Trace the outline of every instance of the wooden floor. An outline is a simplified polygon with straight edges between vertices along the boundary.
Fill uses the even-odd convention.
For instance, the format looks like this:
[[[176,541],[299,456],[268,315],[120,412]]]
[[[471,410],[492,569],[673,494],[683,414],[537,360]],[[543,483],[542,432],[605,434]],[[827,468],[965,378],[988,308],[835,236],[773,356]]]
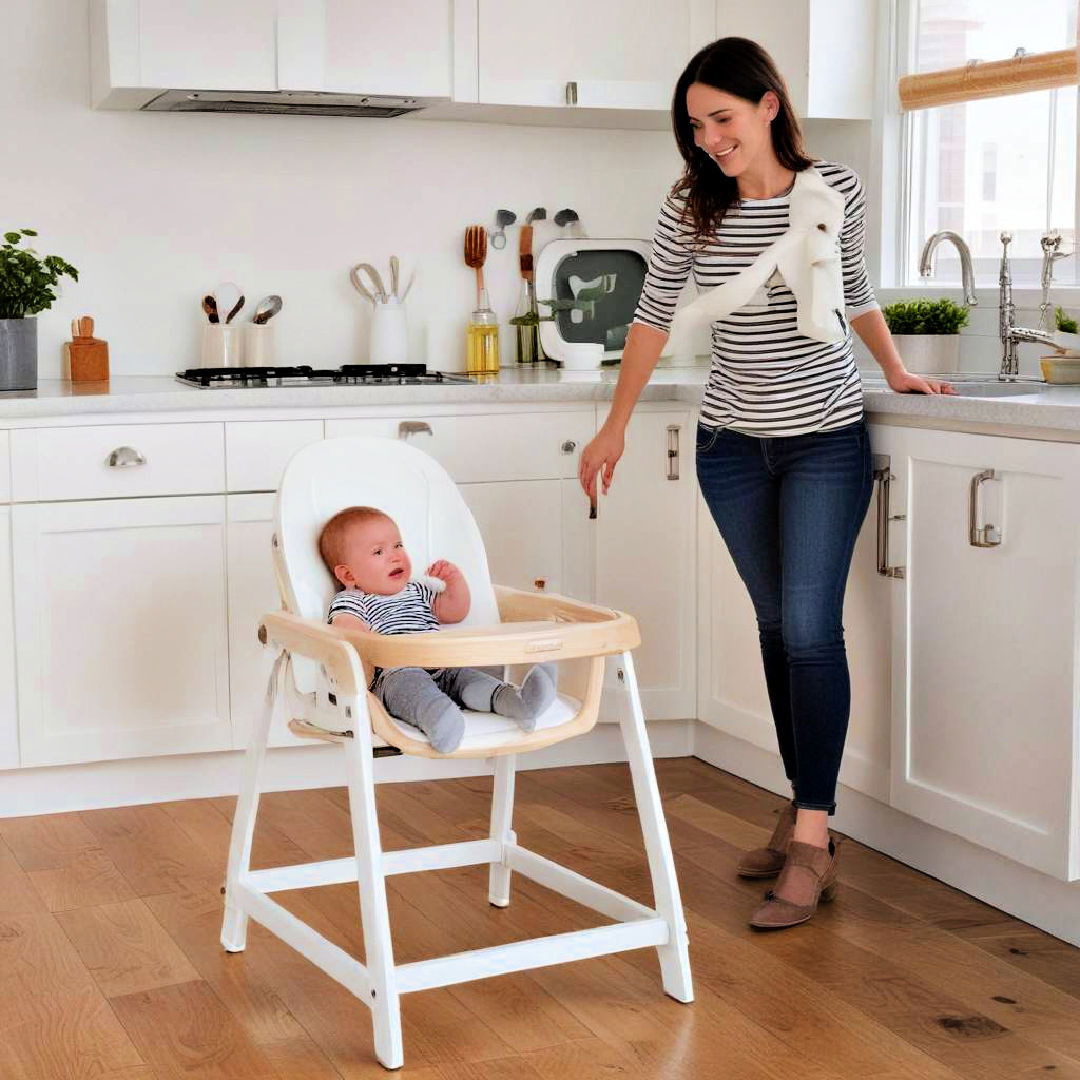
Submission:
[[[733,870],[739,851],[766,839],[781,800],[693,758],[657,762],[690,930],[697,1002],[682,1006],[660,993],[655,952],[648,950],[405,996],[405,1075],[420,1080],[573,1080],[700,1077],[820,1080],[843,1077],[1002,1080],[1040,1075],[1080,1079],[1080,951],[854,842],[847,843],[838,898],[806,926],[774,934],[753,933],[745,919],[766,886],[736,880]],[[227,955],[220,949],[221,885],[233,800],[224,798],[0,821],[0,1078],[128,1080],[313,1080],[387,1076],[374,1059],[368,1010],[311,965],[253,923],[246,954]],[[520,842],[647,903],[650,898],[627,769],[610,765],[521,773],[515,822]],[[399,962],[595,924],[593,914],[515,876],[508,910],[486,904],[486,869],[470,868],[391,878],[391,914]],[[490,778],[382,785],[377,794],[386,848],[476,839],[486,833]],[[255,847],[259,867],[349,855],[349,827],[342,789],[265,795]],[[331,939],[362,956],[355,885],[276,895]]]

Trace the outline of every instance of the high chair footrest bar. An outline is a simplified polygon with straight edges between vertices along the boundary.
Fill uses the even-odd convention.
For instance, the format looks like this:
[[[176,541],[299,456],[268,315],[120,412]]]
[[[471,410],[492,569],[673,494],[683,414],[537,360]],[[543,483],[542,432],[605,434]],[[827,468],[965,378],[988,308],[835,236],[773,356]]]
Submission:
[[[511,870],[518,872],[529,879],[603,915],[622,922],[644,919],[657,916],[655,911],[570,869],[517,845],[506,845],[506,861]]]
[[[230,899],[248,915],[333,978],[370,1007],[371,981],[366,967],[339,947],[330,942],[283,907],[262,893],[242,882],[232,886]]]
[[[617,952],[667,944],[669,937],[669,926],[661,917],[655,917],[495,946],[397,966],[395,972],[398,992],[405,993],[578,960],[593,958]]]
[[[384,852],[382,856],[384,874],[389,875],[421,871],[487,864],[502,861],[503,846],[498,840],[487,839],[476,841]],[[242,877],[242,882],[263,893],[354,882],[359,879],[356,857],[345,857],[333,860],[276,867],[248,872]]]

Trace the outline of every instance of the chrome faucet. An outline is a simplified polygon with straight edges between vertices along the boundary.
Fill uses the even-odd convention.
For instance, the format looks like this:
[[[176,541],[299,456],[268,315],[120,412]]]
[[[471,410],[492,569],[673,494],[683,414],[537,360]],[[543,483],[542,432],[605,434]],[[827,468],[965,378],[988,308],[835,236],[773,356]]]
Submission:
[[[933,233],[926,241],[920,256],[919,272],[922,277],[927,278],[933,276],[933,256],[939,244],[945,240],[951,241],[958,251],[961,265],[962,286],[965,296],[965,303],[969,306],[977,306],[978,300],[975,293],[974,276],[970,251],[962,236],[951,230],[944,230]]]
[[[1059,350],[1051,332],[1014,326],[1015,306],[1012,296],[1012,285],[1008,257],[1008,247],[1012,240],[1012,233],[1001,232],[1000,237],[1003,248],[999,272],[999,333],[1003,348],[1002,363],[998,378],[1002,381],[1013,381],[1019,376],[1019,361],[1017,347],[1018,342],[1040,343]]]

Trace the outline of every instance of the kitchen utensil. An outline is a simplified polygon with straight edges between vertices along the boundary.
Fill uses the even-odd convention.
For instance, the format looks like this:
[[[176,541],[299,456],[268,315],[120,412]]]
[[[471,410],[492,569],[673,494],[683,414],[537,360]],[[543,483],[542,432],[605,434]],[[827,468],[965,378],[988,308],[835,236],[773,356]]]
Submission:
[[[391,297],[399,299],[400,269],[400,261],[396,255],[392,255],[389,260],[391,285],[390,292]]]
[[[505,228],[516,223],[517,215],[512,211],[504,209],[498,209],[496,216],[496,227],[491,232],[491,246],[498,250],[504,249],[506,243]]]
[[[546,220],[547,216],[546,208],[542,207],[536,207],[526,215],[526,224],[530,225],[539,220]]]
[[[219,318],[216,303],[213,295],[207,293],[202,300],[202,309],[207,316],[209,323],[214,324],[219,323]]]
[[[464,248],[464,259],[466,266],[475,270],[477,294],[477,310],[486,308],[487,304],[483,301],[484,287],[483,267],[486,259],[487,243],[487,233],[482,225],[470,225],[465,229]]]
[[[238,314],[245,304],[246,298],[242,293],[238,298],[236,303],[228,313],[225,320],[226,324],[231,323],[232,319]]]
[[[282,309],[283,303],[281,296],[271,293],[260,301],[253,316],[252,322],[257,325],[264,325]]]
[[[534,230],[532,225],[526,224],[521,227],[519,238],[519,268],[523,283],[523,294],[517,313],[513,322],[517,331],[517,363],[522,364],[534,363],[539,359],[546,359],[539,346],[539,320],[534,283],[534,262],[532,248]]]
[[[219,323],[228,323],[229,315],[233,310],[238,302],[242,300],[242,294],[240,289],[235,283],[225,282],[216,287],[213,295]]]
[[[364,296],[374,304],[385,303],[388,298],[381,274],[370,263],[359,263],[350,270],[350,278],[355,288]]]
[[[556,213],[553,220],[556,225],[564,229],[565,235],[573,237],[579,237],[584,235],[577,212],[570,208],[565,208]]]

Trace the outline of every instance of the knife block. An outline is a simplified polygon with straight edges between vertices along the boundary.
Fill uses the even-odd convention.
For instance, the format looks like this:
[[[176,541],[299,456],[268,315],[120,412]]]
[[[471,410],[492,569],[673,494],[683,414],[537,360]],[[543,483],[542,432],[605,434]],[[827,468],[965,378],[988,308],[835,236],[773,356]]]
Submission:
[[[71,382],[90,382],[107,381],[109,377],[109,357],[107,341],[93,337],[93,318],[84,316],[72,322],[73,339],[65,344],[65,372]]]

